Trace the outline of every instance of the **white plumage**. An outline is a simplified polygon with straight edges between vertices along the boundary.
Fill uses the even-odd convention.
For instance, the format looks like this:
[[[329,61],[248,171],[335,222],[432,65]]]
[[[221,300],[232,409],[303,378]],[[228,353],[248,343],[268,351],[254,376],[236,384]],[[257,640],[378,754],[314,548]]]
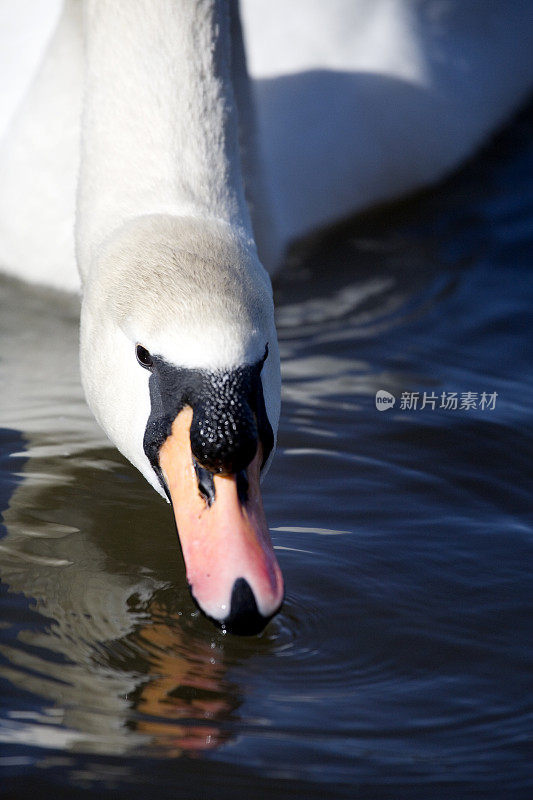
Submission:
[[[466,158],[527,97],[533,79],[533,27],[528,0],[480,2],[476,0],[314,0],[243,0],[241,5],[248,60],[257,110],[258,133],[271,216],[268,236],[272,250],[270,272],[279,262],[278,256],[290,240],[358,210],[435,181]],[[79,284],[74,254],[74,215],[78,171],[83,71],[81,1],[67,0],[59,27],[39,69],[47,43],[61,10],[61,0],[34,2],[3,0],[0,5],[3,62],[0,98],[0,131],[5,132],[0,154],[0,263],[3,270],[27,280],[75,290]],[[118,15],[113,36],[116,63],[127,67],[127,57],[120,45],[127,38]],[[119,110],[113,100],[107,111],[109,127]],[[156,22],[158,4],[149,5]],[[161,211],[171,209],[160,199]]]

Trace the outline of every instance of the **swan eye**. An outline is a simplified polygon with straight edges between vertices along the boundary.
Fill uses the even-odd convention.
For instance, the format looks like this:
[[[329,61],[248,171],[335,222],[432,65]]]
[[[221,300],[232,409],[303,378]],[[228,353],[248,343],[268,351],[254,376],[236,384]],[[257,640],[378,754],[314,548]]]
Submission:
[[[136,356],[139,364],[145,368],[150,369],[153,365],[153,360],[149,352],[142,345],[138,344],[136,346]]]

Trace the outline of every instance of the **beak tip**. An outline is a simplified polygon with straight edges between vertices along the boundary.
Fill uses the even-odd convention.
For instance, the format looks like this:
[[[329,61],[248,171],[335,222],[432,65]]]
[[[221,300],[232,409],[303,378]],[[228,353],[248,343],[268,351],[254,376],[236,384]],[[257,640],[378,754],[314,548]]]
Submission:
[[[236,580],[233,586],[231,598],[230,612],[225,618],[213,620],[221,629],[229,633],[242,636],[250,636],[260,634],[271,619],[278,611],[282,602],[283,597],[277,606],[266,616],[260,613],[252,590],[246,579],[241,577]]]

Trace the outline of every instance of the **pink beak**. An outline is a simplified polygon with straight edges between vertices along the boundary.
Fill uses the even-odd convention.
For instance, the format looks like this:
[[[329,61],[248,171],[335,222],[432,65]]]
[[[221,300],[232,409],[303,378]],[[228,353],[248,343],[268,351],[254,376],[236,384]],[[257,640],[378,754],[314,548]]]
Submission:
[[[233,633],[248,634],[258,633],[279,608],[283,599],[283,579],[271,542],[264,512],[259,482],[261,459],[261,446],[247,469],[248,488],[246,500],[240,500],[236,475],[214,475],[215,497],[210,505],[200,493],[190,443],[190,429],[193,413],[188,406],[180,412],[173,423],[171,434],[161,447],[159,460],[170,494],[192,596],[202,611],[223,628]]]

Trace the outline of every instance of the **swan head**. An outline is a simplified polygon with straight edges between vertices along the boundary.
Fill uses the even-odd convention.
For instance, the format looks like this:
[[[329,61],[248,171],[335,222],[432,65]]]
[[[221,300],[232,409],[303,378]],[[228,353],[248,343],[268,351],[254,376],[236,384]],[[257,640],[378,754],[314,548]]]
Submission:
[[[192,596],[202,611],[227,630],[244,634],[258,632],[278,609],[283,599],[283,581],[270,540],[261,499],[260,478],[265,474],[273,454],[280,407],[279,359],[270,280],[257,258],[254,244],[224,222],[156,215],[139,218],[124,225],[97,253],[84,289],[81,319],[81,375],[88,402],[97,420],[117,447],[141,472],[152,486],[172,503]]]

